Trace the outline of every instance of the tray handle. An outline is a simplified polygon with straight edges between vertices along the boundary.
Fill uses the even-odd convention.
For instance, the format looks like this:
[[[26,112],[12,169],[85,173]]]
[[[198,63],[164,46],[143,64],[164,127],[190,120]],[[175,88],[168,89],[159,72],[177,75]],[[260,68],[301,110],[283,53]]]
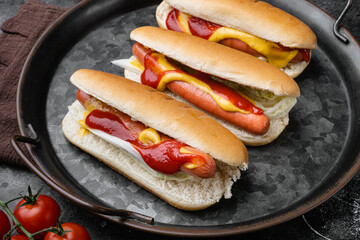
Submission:
[[[90,211],[103,215],[120,217],[122,219],[133,219],[149,224],[154,224],[154,218],[145,215],[130,211],[121,209],[117,209],[109,208],[97,205],[89,202],[73,194],[71,194],[66,190],[57,184],[55,180],[53,179],[39,168],[36,163],[31,160],[26,156],[19,143],[27,143],[36,146],[40,144],[40,139],[36,137],[37,138],[32,138],[25,136],[18,135],[14,135],[11,139],[11,144],[14,149],[20,157],[32,171],[40,177],[45,182],[59,193],[66,197],[80,206]],[[30,124],[29,128],[33,133],[35,137],[36,135]]]
[[[345,16],[345,15],[349,10],[352,4],[352,0],[348,0],[348,1],[344,9],[336,21],[333,27],[333,31],[334,35],[344,43],[347,44],[349,43],[349,39],[339,32],[341,22]]]

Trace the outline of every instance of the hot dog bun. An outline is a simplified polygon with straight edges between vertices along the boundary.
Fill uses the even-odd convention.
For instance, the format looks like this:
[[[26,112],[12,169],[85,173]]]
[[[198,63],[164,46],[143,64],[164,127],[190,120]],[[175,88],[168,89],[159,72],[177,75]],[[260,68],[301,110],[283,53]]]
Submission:
[[[183,64],[200,71],[228,80],[228,84],[232,85],[235,89],[239,86],[246,86],[252,89],[258,89],[282,97],[285,103],[284,106],[278,107],[276,116],[269,118],[271,119],[269,131],[263,135],[256,135],[243,130],[236,126],[216,117],[216,120],[225,126],[247,145],[254,146],[267,144],[276,139],[288,124],[288,111],[295,103],[297,98],[300,94],[299,88],[295,81],[277,68],[253,57],[249,55],[207,40],[173,31],[152,27],[141,27],[133,31],[130,36],[134,40]],[[125,71],[125,76],[130,79],[140,82],[140,77],[141,71],[136,72],[129,69]],[[168,90],[166,93],[180,100],[185,101]]]
[[[247,164],[247,152],[245,146],[229,131],[202,112],[194,109],[183,103],[179,102],[168,96],[151,88],[112,74],[93,70],[82,69],[75,72],[71,77],[70,81],[81,90],[94,97],[104,102],[148,126],[176,139],[200,150],[219,160],[231,165],[245,167],[241,165]]]
[[[162,179],[153,176],[135,161],[129,154],[91,133],[82,136],[78,134],[79,124],[68,112],[63,121],[63,132],[67,139],[75,145],[94,156],[141,186],[178,208],[186,210],[198,210],[203,209],[219,201],[223,195],[227,198],[231,196],[230,187],[240,176],[240,169],[247,169],[248,157],[247,151],[242,142],[237,139],[234,135],[215,121],[201,112],[173,99],[166,95],[151,88],[112,74],[90,70],[79,70],[72,75],[71,82],[80,89],[85,92],[155,129],[202,151],[216,159],[217,171],[214,177],[207,179],[191,178],[180,182],[172,180]],[[84,109],[77,100],[72,106],[76,113],[81,115]]]
[[[239,1],[237,0],[227,0],[223,1],[211,0],[210,1],[204,0],[195,1],[187,0],[183,1],[177,0],[164,0],[158,7],[156,13],[156,17],[159,27],[166,29],[166,20],[168,15],[174,8],[191,15],[226,27],[230,27],[253,35],[272,42],[279,43],[286,47],[304,49],[317,49],[317,40],[315,35],[309,27],[297,18],[287,13],[282,10],[262,1],[246,0]],[[294,78],[300,74],[307,66],[309,62],[302,61],[297,63],[290,63],[282,69],[285,73]]]
[[[136,41],[179,62],[192,68],[239,84],[244,85],[258,89],[272,92],[278,96],[287,96],[298,97],[300,94],[300,90],[297,84],[293,79],[277,68],[242,52],[193,36],[154,27],[147,26],[138,28],[132,31],[130,35],[131,39]]]

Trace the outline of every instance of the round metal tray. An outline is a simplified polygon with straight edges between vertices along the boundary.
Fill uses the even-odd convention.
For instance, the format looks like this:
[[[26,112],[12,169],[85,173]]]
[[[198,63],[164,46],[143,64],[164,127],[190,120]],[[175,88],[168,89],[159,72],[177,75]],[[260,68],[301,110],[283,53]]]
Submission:
[[[223,200],[208,209],[197,212],[189,212],[178,210],[138,186],[69,143],[62,134],[61,123],[69,105],[75,100],[76,89],[69,82],[70,75],[79,68],[89,68],[121,75],[123,71],[110,64],[111,60],[130,57],[133,42],[128,37],[132,29],[145,25],[156,25],[155,17],[156,1],[131,1],[110,0],[106,1],[84,1],[73,8],[50,28],[37,43],[26,62],[19,84],[18,93],[18,122],[23,137],[17,137],[11,142],[30,168],[49,185],[64,196],[83,207],[106,218],[127,226],[151,232],[181,236],[224,236],[252,231],[275,225],[305,213],[330,197],[350,180],[360,167],[359,153],[360,149],[360,71],[357,65],[360,61],[360,48],[348,32],[341,31],[350,41],[346,45],[334,36],[332,30],[335,21],[315,6],[305,1],[276,0],[272,3],[299,18],[311,27],[318,38],[319,49],[314,50],[310,66],[296,79],[302,92],[298,102],[290,113],[290,124],[275,142],[265,146],[248,148],[250,161],[249,169],[233,187],[233,197],[229,200]],[[26,158],[20,150],[17,141],[28,142],[27,148],[33,159]]]

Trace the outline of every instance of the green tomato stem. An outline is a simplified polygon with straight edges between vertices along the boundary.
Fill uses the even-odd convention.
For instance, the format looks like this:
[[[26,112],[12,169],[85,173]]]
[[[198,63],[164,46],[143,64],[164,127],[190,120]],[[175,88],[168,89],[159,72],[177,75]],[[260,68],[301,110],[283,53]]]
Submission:
[[[10,231],[6,233],[3,237],[3,240],[5,240],[12,235],[12,231],[13,232],[16,230],[17,226],[13,226],[10,230]]]
[[[8,205],[9,203],[19,199],[24,199],[26,202],[26,204],[33,204],[36,202],[39,195],[42,189],[42,188],[34,195],[32,195],[32,191],[29,185],[28,190],[29,195],[28,196],[22,195],[16,198],[10,200],[6,202],[4,202],[0,200],[0,205],[11,218],[14,222],[14,226],[8,233],[4,235],[3,240],[5,240],[12,235],[12,232],[19,228],[28,238],[30,240],[34,240],[34,236],[41,233],[46,232],[52,232],[59,235],[63,236],[66,232],[70,232],[69,231],[65,231],[62,229],[60,219],[58,219],[58,225],[60,226],[59,228],[53,227],[51,227],[44,229],[32,234],[25,229],[22,225],[16,218],[9,208]],[[18,208],[22,206],[21,204]]]
[[[4,203],[5,204],[7,205],[8,204],[16,200],[24,198],[22,197],[24,196],[19,196],[19,197],[12,199]]]
[[[54,227],[49,227],[49,228],[41,230],[37,232],[32,234],[34,236],[41,233],[46,232],[52,232],[59,235],[58,233],[59,231],[60,230]]]
[[[22,230],[24,234],[28,237],[29,240],[34,240],[34,239],[31,233],[28,232],[21,224],[16,218],[11,211],[7,205],[7,204],[0,200],[0,205],[11,218],[14,222],[15,226],[15,228],[18,228]],[[5,240],[6,240],[6,238],[2,238]],[[11,235],[11,231],[10,229],[10,233]]]

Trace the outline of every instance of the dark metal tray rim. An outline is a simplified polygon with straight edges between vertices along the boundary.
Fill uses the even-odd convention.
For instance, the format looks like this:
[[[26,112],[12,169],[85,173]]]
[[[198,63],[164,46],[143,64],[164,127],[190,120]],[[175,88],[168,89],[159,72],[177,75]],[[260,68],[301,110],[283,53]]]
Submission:
[[[170,226],[162,223],[148,224],[133,220],[117,218],[98,211],[98,209],[94,208],[88,203],[72,195],[72,193],[61,187],[51,180],[51,177],[38,166],[36,162],[40,161],[34,151],[34,146],[30,144],[25,145],[32,159],[28,159],[25,155],[21,156],[27,166],[45,182],[56,191],[76,204],[104,218],[118,223],[125,226],[149,232],[173,236],[196,237],[213,236],[211,237],[221,236],[225,236],[255,231],[274,226],[292,219],[309,211],[325,201],[347,184],[358,171],[360,168],[360,155],[357,156],[355,163],[343,177],[338,180],[334,186],[323,193],[320,197],[313,199],[302,199],[306,204],[294,208],[290,205],[280,213],[271,214],[265,220],[260,222],[256,219],[248,221],[240,226],[236,223],[227,225],[219,225],[203,227],[198,227],[174,225]],[[29,136],[29,130],[24,121],[21,114],[22,111],[20,103],[21,97],[21,89],[24,83],[32,61],[38,50],[45,41],[49,33],[56,31],[57,27],[69,16],[79,9],[92,2],[91,0],[86,0],[77,4],[63,15],[46,30],[35,44],[28,57],[22,70],[18,86],[17,97],[17,112],[19,129],[22,136]],[[353,42],[356,42],[355,38],[351,35],[349,31],[343,28],[342,29]],[[312,5],[328,15],[332,19],[334,18],[329,15],[323,10],[312,4]]]

